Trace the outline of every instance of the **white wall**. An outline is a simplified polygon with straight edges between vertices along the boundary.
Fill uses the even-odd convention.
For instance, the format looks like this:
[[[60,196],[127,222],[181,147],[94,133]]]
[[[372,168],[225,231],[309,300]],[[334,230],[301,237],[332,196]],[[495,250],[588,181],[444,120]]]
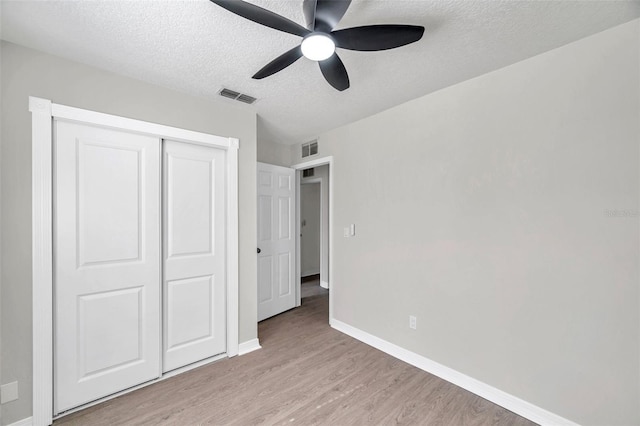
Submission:
[[[334,199],[334,318],[419,354],[571,420],[586,425],[640,425],[640,320],[639,261],[640,21],[635,21],[415,100],[319,136],[320,156],[333,155]],[[341,229],[350,223],[356,223],[357,236],[343,239]],[[417,331],[408,328],[408,315],[417,315]],[[297,148],[291,161],[300,162]]]
[[[321,226],[321,183],[301,183],[300,190],[300,207],[301,235],[300,240],[301,276],[304,277],[320,273],[320,248],[321,242],[320,238]]]
[[[2,128],[1,189],[1,279],[2,364],[1,368],[2,384],[19,380],[20,400],[3,405],[2,424],[9,424],[31,415],[31,326],[31,116],[28,110],[28,95],[50,99],[57,103],[224,136],[231,136],[240,138],[239,162],[240,284],[239,288],[240,342],[257,338],[256,230],[256,114],[247,108],[234,108],[227,104],[210,102],[28,49],[2,41],[1,50],[2,64]]]

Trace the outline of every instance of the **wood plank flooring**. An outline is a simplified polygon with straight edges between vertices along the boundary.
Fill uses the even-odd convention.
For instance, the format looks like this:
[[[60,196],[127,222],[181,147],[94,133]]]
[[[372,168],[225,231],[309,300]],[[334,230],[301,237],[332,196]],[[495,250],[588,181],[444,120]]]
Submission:
[[[301,298],[307,298],[312,296],[323,295],[328,297],[328,290],[323,288],[319,285],[320,279],[320,275],[313,275],[313,276],[302,278],[301,283]]]
[[[328,324],[328,291],[324,291],[303,299],[300,307],[259,323],[259,338],[263,349],[243,356],[224,360],[202,367],[62,418],[54,425],[198,425],[202,424],[229,425],[462,425],[534,425],[530,421],[451,384],[383,353],[330,328]]]

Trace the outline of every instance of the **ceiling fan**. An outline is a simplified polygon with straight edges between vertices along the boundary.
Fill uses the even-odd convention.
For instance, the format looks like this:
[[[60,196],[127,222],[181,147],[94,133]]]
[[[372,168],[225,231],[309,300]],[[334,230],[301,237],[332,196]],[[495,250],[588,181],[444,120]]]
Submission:
[[[277,30],[303,37],[301,44],[279,56],[261,69],[252,78],[262,79],[285,69],[303,56],[314,61],[318,61],[321,72],[329,84],[339,91],[346,90],[350,85],[348,74],[344,65],[335,51],[336,48],[360,51],[380,51],[400,47],[420,40],[424,33],[425,28],[421,26],[405,25],[370,25],[337,30],[333,30],[350,7],[351,0],[303,0],[303,11],[307,24],[306,28],[278,14],[242,0],[210,0],[214,3],[229,11],[252,21]]]

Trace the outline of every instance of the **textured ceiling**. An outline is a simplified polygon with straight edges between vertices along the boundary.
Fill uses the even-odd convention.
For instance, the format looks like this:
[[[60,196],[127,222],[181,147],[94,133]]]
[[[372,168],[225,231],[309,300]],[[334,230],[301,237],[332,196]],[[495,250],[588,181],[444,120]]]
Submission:
[[[236,16],[206,0],[179,1],[159,0],[2,1],[2,38],[15,43],[198,96],[229,103],[216,94],[223,87],[258,97],[259,101],[249,107],[259,114],[258,138],[288,144],[307,141],[325,131],[370,115],[412,99],[505,66],[633,19],[640,16],[640,1],[490,1],[444,1],[354,0],[338,28],[383,23],[400,23],[426,26],[425,36],[420,42],[394,50],[379,52],[338,51],[350,74],[351,88],[344,92],[337,92],[325,82],[316,63],[303,58],[285,70],[263,80],[252,80],[251,76],[269,61],[299,43],[300,38],[264,27]],[[303,24],[301,0],[251,0],[256,4]]]

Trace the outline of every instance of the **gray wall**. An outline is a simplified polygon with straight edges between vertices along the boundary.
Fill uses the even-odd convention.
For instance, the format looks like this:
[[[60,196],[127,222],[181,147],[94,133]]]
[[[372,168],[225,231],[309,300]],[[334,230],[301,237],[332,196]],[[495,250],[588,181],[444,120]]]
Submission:
[[[265,163],[287,167],[291,165],[291,148],[290,146],[272,142],[258,137],[257,152],[257,161]]]
[[[256,273],[255,241],[256,237],[256,114],[249,109],[235,108],[225,103],[214,103],[24,48],[10,43],[2,42],[2,119],[1,208],[1,311],[2,315],[1,370],[2,384],[19,380],[20,400],[3,405],[2,424],[9,424],[31,415],[31,182],[31,116],[28,110],[28,95],[46,98],[57,103],[219,135],[240,138],[239,163],[240,243],[240,342],[257,338]]]
[[[334,278],[334,318],[419,354],[571,420],[588,425],[640,425],[640,324],[639,259],[640,21],[636,20],[555,50],[415,100],[363,120],[320,135],[320,156],[334,156]],[[342,227],[356,223],[357,236],[343,239]],[[408,328],[408,315],[417,315],[417,331]],[[300,162],[299,153],[291,161]]]

